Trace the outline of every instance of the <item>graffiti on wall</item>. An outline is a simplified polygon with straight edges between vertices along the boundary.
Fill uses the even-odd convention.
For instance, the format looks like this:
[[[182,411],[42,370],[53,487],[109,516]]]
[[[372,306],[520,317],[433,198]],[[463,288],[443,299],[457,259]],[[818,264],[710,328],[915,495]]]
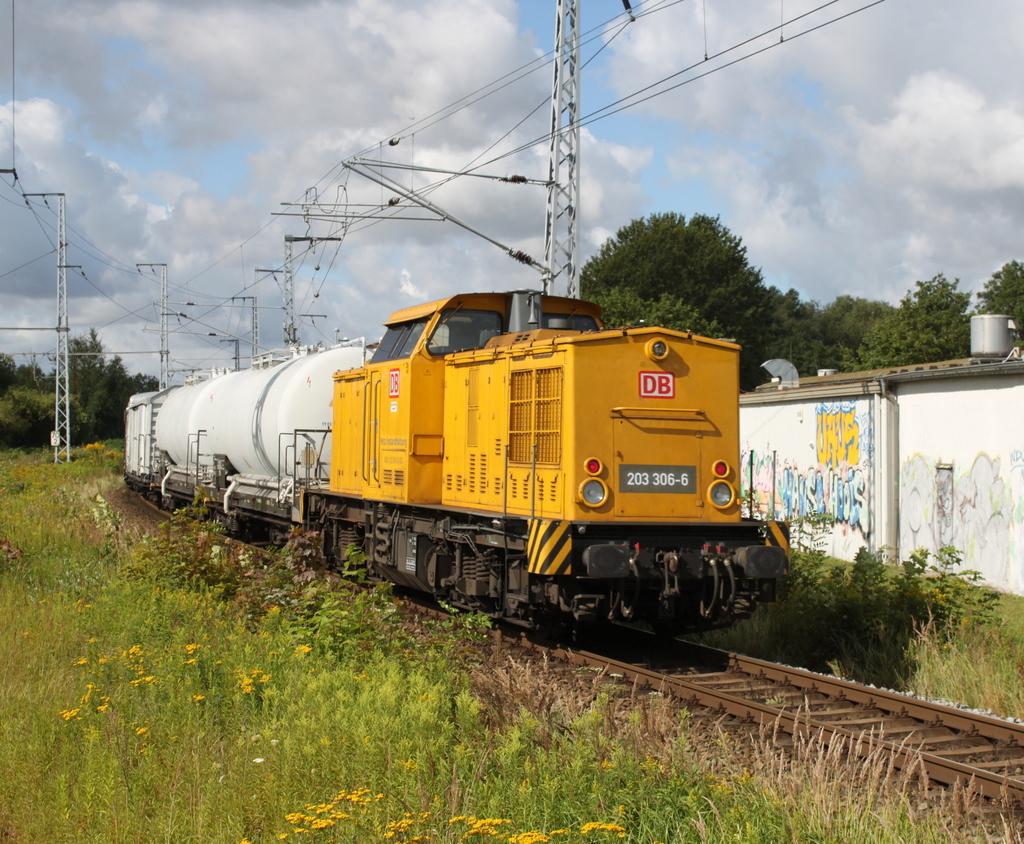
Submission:
[[[790,519],[816,514],[829,514],[840,531],[857,531],[866,539],[871,530],[870,463],[873,452],[871,419],[867,405],[846,401],[819,403],[815,409],[815,463],[803,466],[791,456],[772,452],[752,453],[749,449],[744,455],[744,467],[754,509],[761,513],[774,513],[776,517]]]
[[[1011,539],[1011,560],[1016,561],[1010,576],[1010,588],[1019,593],[1024,592],[1024,568],[1021,564],[1021,558],[1024,553],[1024,450],[1014,448],[1010,453],[1010,481],[1011,499],[1014,503],[1011,517],[1014,530]]]
[[[905,461],[901,469],[901,547],[906,553],[922,547],[933,553],[945,546],[955,546],[962,554],[965,567],[980,571],[988,581],[1004,583],[1008,581],[1010,553],[1010,521],[1015,518],[1011,484],[1002,475],[1002,459],[978,452],[967,472],[952,464],[926,458],[918,453]],[[1011,455],[1011,468],[1018,461]]]

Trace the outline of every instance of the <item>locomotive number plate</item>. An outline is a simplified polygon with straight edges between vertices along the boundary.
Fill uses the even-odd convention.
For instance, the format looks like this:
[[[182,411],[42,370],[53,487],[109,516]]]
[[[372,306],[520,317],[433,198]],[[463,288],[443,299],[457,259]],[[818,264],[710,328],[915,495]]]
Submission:
[[[675,493],[691,494],[696,493],[696,466],[621,464],[619,475],[619,488],[620,492]]]

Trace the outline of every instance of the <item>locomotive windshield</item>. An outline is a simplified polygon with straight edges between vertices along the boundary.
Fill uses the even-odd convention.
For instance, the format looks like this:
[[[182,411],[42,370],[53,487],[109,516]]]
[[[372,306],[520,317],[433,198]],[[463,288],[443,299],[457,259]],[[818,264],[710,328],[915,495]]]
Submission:
[[[458,308],[442,311],[442,317],[427,343],[427,352],[434,356],[442,356],[454,352],[482,348],[491,338],[502,334],[502,315],[493,311],[473,310]]]
[[[425,317],[397,325],[389,326],[370,362],[375,363],[405,358],[410,356],[431,317]]]

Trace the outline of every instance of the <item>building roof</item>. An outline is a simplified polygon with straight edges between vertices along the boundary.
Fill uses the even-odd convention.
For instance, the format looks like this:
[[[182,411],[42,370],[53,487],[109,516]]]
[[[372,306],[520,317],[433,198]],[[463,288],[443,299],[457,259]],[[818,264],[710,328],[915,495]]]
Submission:
[[[883,384],[922,380],[984,375],[989,376],[1015,375],[1024,377],[1024,362],[1021,358],[1019,349],[1015,349],[1007,358],[966,358],[938,362],[814,376],[802,377],[794,384],[785,385],[777,381],[762,384],[753,392],[741,396],[741,403],[758,403],[781,399],[784,393],[789,398],[806,398],[874,393],[880,392]]]

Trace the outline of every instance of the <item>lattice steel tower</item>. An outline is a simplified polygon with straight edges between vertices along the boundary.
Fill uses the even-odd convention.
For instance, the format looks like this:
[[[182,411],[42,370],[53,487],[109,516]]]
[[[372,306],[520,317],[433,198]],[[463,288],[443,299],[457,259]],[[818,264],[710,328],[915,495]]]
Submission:
[[[71,442],[69,396],[69,330],[67,295],[67,286],[65,194],[57,194],[59,207],[58,220],[58,283],[56,376],[55,407],[56,433],[54,444],[54,462],[69,462],[71,458]]]
[[[160,311],[160,366],[159,389],[164,390],[169,386],[170,374],[168,337],[169,333],[168,322],[169,311],[168,306],[167,273],[167,265],[163,263],[138,263],[137,269],[147,268],[151,270],[157,268],[161,269],[161,296],[159,305]]]
[[[579,284],[579,240],[577,228],[577,217],[579,190],[579,117],[580,95],[579,60],[579,0],[558,0],[555,45],[554,78],[551,106],[551,138],[545,230],[545,250],[543,288],[545,292],[552,292],[557,279],[564,279],[568,297],[577,295]]]

